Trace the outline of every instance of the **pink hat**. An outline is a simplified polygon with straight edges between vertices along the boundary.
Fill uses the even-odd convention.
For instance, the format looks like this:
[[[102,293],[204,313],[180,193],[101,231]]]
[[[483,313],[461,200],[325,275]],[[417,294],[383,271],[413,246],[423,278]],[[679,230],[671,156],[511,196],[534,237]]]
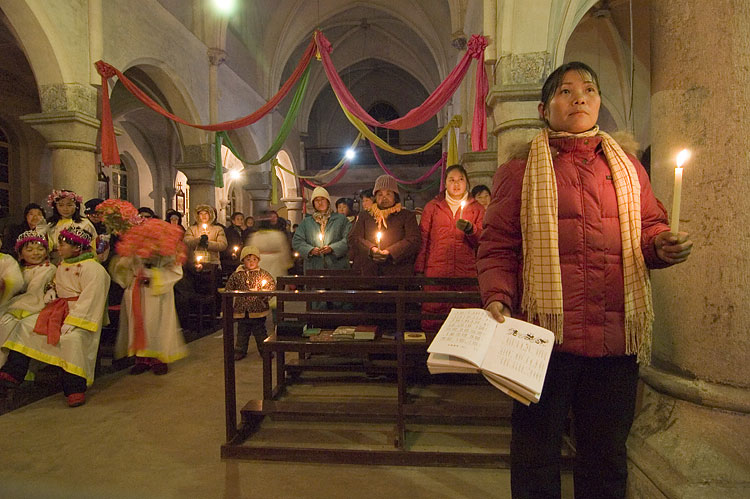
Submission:
[[[398,195],[398,186],[396,180],[392,177],[386,174],[377,177],[373,190],[373,194],[375,194],[380,190],[388,190],[392,191]]]

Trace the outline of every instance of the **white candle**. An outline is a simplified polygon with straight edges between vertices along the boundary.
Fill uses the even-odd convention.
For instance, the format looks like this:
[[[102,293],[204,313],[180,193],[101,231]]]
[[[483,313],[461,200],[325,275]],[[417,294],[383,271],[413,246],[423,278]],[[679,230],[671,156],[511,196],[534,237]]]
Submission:
[[[679,221],[681,197],[681,190],[683,170],[682,166],[691,156],[690,150],[684,149],[677,155],[676,163],[673,199],[671,218],[671,232],[675,234],[679,233]]]
[[[459,219],[462,219],[463,217],[463,210],[465,205],[465,201],[461,201],[460,206]]]
[[[376,238],[378,250],[379,252],[381,249],[381,243],[382,233],[377,231]]]
[[[322,247],[323,246],[323,242],[324,236],[322,232],[320,234],[319,232],[318,238],[320,242],[320,246]]]

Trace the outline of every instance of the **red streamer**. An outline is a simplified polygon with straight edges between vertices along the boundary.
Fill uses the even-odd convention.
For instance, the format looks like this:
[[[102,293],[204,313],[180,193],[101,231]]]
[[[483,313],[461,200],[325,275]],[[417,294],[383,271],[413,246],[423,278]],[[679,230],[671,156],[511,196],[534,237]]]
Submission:
[[[378,164],[387,174],[395,179],[398,183],[406,185],[421,183],[434,173],[437,168],[444,165],[447,157],[447,153],[443,153],[438,161],[431,167],[429,171],[417,179],[411,181],[407,181],[399,179],[390,171],[388,169],[383,162],[374,144],[368,141]]]
[[[101,138],[102,160],[105,165],[120,164],[112,120],[107,79],[114,76],[118,77],[125,87],[129,91],[144,104],[151,109],[176,122],[189,126],[209,131],[225,131],[244,127],[256,122],[275,108],[291,89],[305,70],[316,51],[315,44],[312,39],[296,68],[296,69],[280,89],[267,103],[250,115],[233,120],[209,125],[201,125],[188,122],[167,111],[142,91],[120,71],[103,61],[97,61],[96,67],[102,79],[102,101]]]
[[[344,175],[347,171],[350,164],[348,161],[343,164],[340,172],[333,178],[328,182],[324,184],[317,184],[307,179],[301,178],[300,180],[311,187],[315,188],[319,186],[322,187],[327,187],[336,184]]]
[[[429,120],[442,108],[455,92],[466,74],[473,58],[477,58],[476,93],[474,116],[472,127],[472,146],[474,151],[486,149],[486,113],[484,103],[489,89],[484,68],[484,51],[487,45],[486,37],[473,34],[467,44],[467,52],[448,76],[421,105],[411,110],[405,116],[383,123],[379,122],[367,113],[356,100],[345,85],[338,73],[330,57],[332,45],[320,31],[316,31],[314,36],[326,75],[335,93],[347,110],[359,119],[370,126],[401,130],[415,127]]]

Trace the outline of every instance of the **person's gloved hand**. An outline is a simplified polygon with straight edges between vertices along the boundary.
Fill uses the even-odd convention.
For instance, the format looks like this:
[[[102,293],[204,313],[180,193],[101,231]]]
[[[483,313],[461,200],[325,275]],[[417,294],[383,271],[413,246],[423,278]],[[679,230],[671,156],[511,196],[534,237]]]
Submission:
[[[463,219],[459,219],[456,223],[456,227],[460,230],[467,234],[471,233],[473,229],[473,225],[467,220]]]

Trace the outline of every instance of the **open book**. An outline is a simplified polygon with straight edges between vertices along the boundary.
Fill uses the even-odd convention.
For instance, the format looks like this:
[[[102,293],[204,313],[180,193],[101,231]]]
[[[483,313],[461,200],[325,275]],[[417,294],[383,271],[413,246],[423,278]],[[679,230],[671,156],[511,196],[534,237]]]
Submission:
[[[506,317],[503,323],[497,323],[485,309],[452,309],[449,315],[429,347],[428,368],[431,373],[464,373],[481,372],[490,383],[508,395],[525,404],[539,401],[549,360],[554,342],[554,332],[520,320]]]

